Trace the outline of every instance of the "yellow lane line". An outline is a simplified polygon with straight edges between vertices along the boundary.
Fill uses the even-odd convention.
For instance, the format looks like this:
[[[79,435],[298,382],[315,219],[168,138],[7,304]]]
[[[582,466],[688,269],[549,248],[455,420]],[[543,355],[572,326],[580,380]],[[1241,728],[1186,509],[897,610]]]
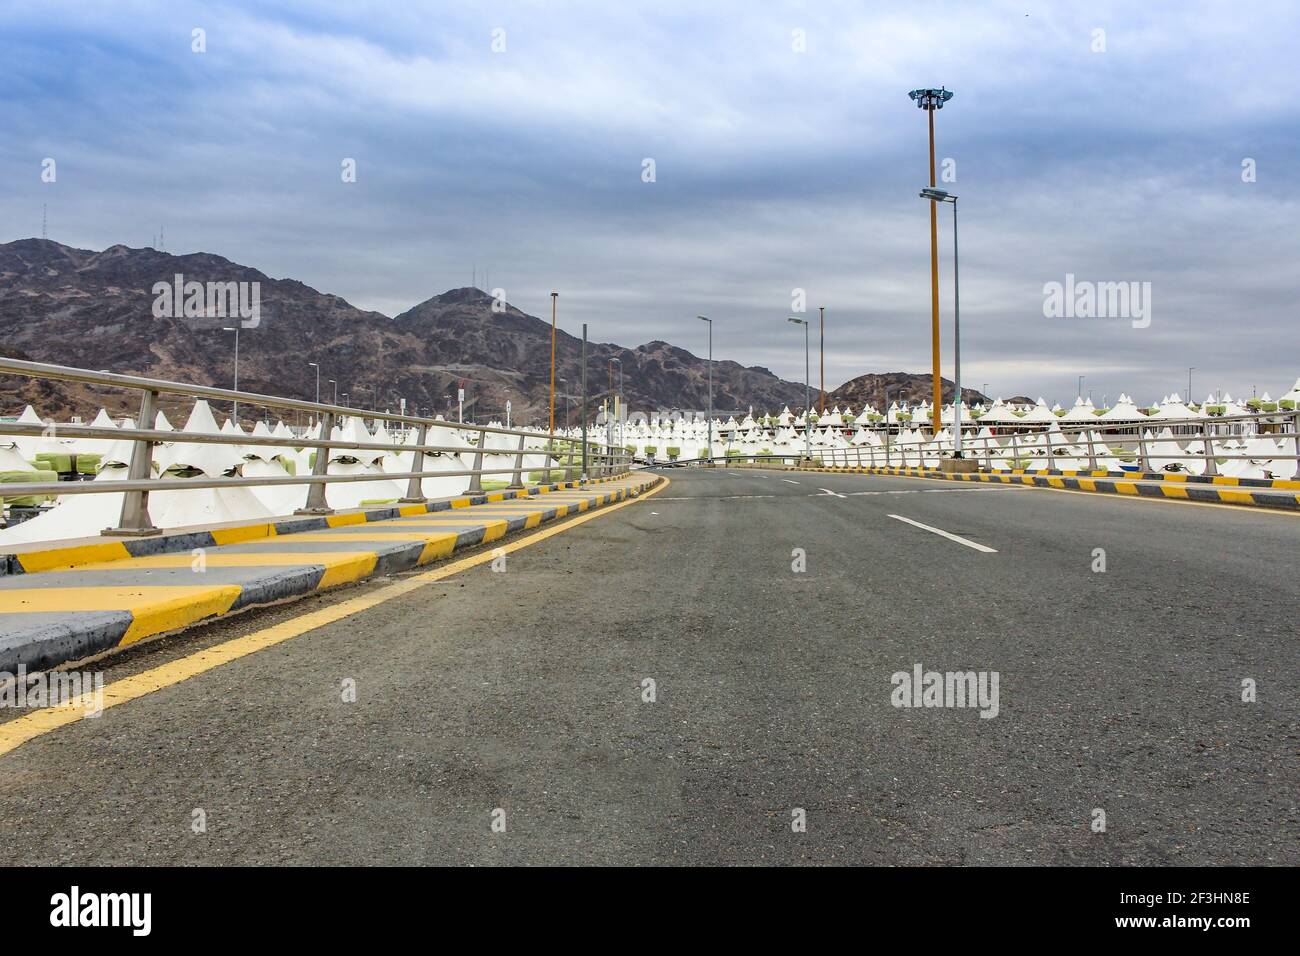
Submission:
[[[333,623],[414,591],[428,584],[451,577],[493,560],[502,551],[509,553],[541,542],[555,535],[638,502],[668,487],[669,481],[665,476],[660,484],[640,495],[534,533],[492,550],[458,560],[357,597],[300,616],[238,638],[226,641],[109,684],[103,688],[103,709],[123,704],[184,681],[233,661]],[[9,753],[27,741],[82,719],[82,713],[95,705],[91,695],[87,694],[62,706],[37,710],[0,725],[0,756]]]

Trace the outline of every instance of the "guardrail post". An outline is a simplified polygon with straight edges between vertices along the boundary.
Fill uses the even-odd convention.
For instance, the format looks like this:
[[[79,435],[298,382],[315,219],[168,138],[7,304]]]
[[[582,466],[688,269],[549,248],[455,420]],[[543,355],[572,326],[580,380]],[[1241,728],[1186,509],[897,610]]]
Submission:
[[[1203,450],[1204,464],[1203,475],[1214,476],[1217,474],[1217,463],[1213,451],[1213,447],[1211,435],[1211,423],[1207,420],[1203,426]]]
[[[482,476],[481,472],[483,465],[484,450],[486,442],[486,434],[485,430],[480,430],[477,446],[472,465],[473,474],[467,492],[474,493],[482,492]]]
[[[1093,429],[1087,429],[1085,433],[1087,437],[1089,470],[1093,471],[1098,470],[1094,441],[1095,435]]]
[[[892,465],[890,440],[890,432],[888,427],[886,424],[885,433],[885,444],[886,466],[888,467]]]
[[[1295,478],[1300,481],[1300,405],[1298,405],[1296,413],[1293,418],[1293,442],[1297,459],[1296,463],[1297,467]]]
[[[512,481],[509,487],[512,490],[521,490],[525,488],[525,484],[522,477],[523,461],[523,451],[525,443],[525,436],[520,434]]]
[[[316,515],[332,513],[326,499],[326,482],[315,482],[310,485],[306,502],[304,508],[296,510],[294,514]],[[327,473],[330,451],[328,447],[317,447],[315,451],[316,456],[312,472],[312,477],[324,477]],[[328,441],[336,419],[333,412],[326,412],[321,419],[320,436],[322,441]]]
[[[409,478],[406,496],[399,500],[405,503],[422,503],[427,500],[423,494],[422,487],[422,477],[417,475]],[[423,449],[417,449],[414,454],[412,468],[412,472],[423,472],[424,454]],[[417,445],[425,445],[427,436],[427,424],[421,422],[417,436]]]
[[[1012,470],[1016,470],[1019,466],[1019,455],[1017,443],[1017,434],[1013,431],[1011,435],[1012,461]]]
[[[1141,426],[1139,424],[1137,437],[1138,451],[1138,463],[1140,472],[1144,474],[1151,473],[1152,469],[1146,448],[1146,442],[1142,432]]]
[[[162,533],[152,523],[148,508],[149,491],[127,491],[124,495],[118,526],[111,529],[104,529],[101,534],[127,536],[147,536]],[[151,478],[153,441],[141,439],[134,442],[127,480],[146,480]],[[141,429],[153,429],[155,425],[156,410],[159,392],[146,390],[143,395],[139,415]]]
[[[551,432],[546,445],[545,463],[543,471],[542,480],[542,484],[550,484],[551,480],[551,459],[555,444],[554,433]]]
[[[575,468],[574,461],[574,452],[572,440],[566,442],[566,450],[564,453],[564,460],[565,464],[564,471],[564,478],[565,482],[573,480]]]
[[[1047,453],[1047,466],[1049,471],[1055,470],[1054,454],[1052,446],[1050,429],[1044,431],[1045,442]]]

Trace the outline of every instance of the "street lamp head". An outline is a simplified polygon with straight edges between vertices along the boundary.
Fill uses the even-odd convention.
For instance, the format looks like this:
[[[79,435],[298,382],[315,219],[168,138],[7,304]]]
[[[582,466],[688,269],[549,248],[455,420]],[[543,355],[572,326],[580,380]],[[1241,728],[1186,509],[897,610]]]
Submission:
[[[797,324],[807,324],[806,320],[791,316],[787,318],[789,322]]]
[[[942,109],[943,105],[952,98],[953,92],[941,89],[918,89],[910,92],[909,96],[916,104],[918,108],[926,110]]]
[[[934,201],[943,202],[951,201],[955,203],[958,197],[952,195],[944,190],[931,187],[925,187],[920,192],[920,198]]]
[[[708,317],[703,315],[697,315],[697,318],[700,320],[711,323],[712,320]]]
[[[224,331],[238,331],[238,328],[234,327],[222,327],[223,332]]]

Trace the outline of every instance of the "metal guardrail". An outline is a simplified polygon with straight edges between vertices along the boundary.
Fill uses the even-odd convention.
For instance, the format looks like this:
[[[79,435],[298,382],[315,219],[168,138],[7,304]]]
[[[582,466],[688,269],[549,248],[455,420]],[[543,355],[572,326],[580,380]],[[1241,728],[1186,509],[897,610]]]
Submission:
[[[1189,474],[1194,463],[1201,469],[1194,474],[1210,476],[1219,475],[1220,462],[1261,460],[1258,454],[1234,452],[1225,443],[1264,436],[1273,441],[1293,440],[1293,452],[1269,454],[1267,460],[1300,462],[1300,411],[1188,418],[1154,418],[1148,421],[1096,423],[1064,422],[1020,425],[1007,435],[968,436],[963,428],[963,456],[994,472],[994,461],[1012,468],[1041,459],[1047,470],[1056,470],[1059,459],[1085,461],[1087,470],[1123,470],[1127,464],[1146,474],[1171,469],[1154,467],[1152,462],[1178,462]],[[811,458],[826,464],[848,467],[919,467],[929,461],[952,458],[952,444],[936,449],[932,437],[893,442],[887,429],[880,445],[858,444],[843,448],[811,445]],[[808,461],[803,446],[786,452],[743,453],[658,463],[663,465],[720,464],[736,461]],[[1167,428],[1184,430],[1170,437],[1146,436],[1147,432]],[[1289,419],[1290,431],[1279,429]],[[1053,423],[1061,429],[1053,433]]]
[[[134,442],[126,479],[118,481],[19,482],[0,484],[2,497],[57,496],[68,494],[125,493],[118,525],[102,534],[140,536],[161,533],[150,521],[147,496],[152,491],[235,487],[309,485],[306,503],[296,514],[331,514],[324,491],[329,483],[405,479],[409,482],[402,503],[425,503],[420,481],[425,478],[471,476],[468,493],[481,493],[484,475],[511,475],[510,489],[524,488],[525,455],[546,455],[546,463],[541,469],[543,483],[550,483],[552,471],[560,472],[566,480],[622,474],[630,468],[631,456],[621,447],[535,430],[501,428],[327,404],[297,399],[0,357],[0,373],[141,391],[139,424],[154,422],[161,394],[312,413],[319,423],[321,438],[292,438],[160,430],[153,428],[104,428],[80,425],[53,425],[58,434],[68,437]],[[153,449],[164,443],[317,448],[312,474],[270,478],[151,478]],[[411,472],[333,476],[327,473],[332,450],[414,453]],[[329,437],[337,421],[345,417],[370,418],[417,430],[413,444],[335,440]],[[425,455],[474,453],[471,468],[431,471],[423,470]],[[430,444],[427,440],[430,427],[468,433],[467,447]],[[41,436],[49,430],[49,424],[0,423],[0,436]],[[488,434],[518,438],[514,448],[501,449],[485,447]],[[483,468],[484,455],[515,457],[511,467]]]

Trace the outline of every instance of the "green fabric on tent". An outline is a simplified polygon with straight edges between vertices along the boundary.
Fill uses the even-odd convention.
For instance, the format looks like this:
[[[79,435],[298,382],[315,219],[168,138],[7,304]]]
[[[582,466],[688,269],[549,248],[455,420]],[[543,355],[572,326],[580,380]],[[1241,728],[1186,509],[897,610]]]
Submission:
[[[35,455],[37,464],[61,474],[67,474],[73,471],[72,454],[40,452]]]
[[[96,475],[99,465],[103,457],[101,453],[80,453],[76,455],[76,467],[77,473],[85,475]]]
[[[0,484],[11,483],[53,483],[59,480],[58,474],[48,470],[27,471],[11,470],[9,471],[0,471]],[[29,495],[13,497],[0,497],[0,503],[19,506],[36,506],[54,499],[54,495]]]

